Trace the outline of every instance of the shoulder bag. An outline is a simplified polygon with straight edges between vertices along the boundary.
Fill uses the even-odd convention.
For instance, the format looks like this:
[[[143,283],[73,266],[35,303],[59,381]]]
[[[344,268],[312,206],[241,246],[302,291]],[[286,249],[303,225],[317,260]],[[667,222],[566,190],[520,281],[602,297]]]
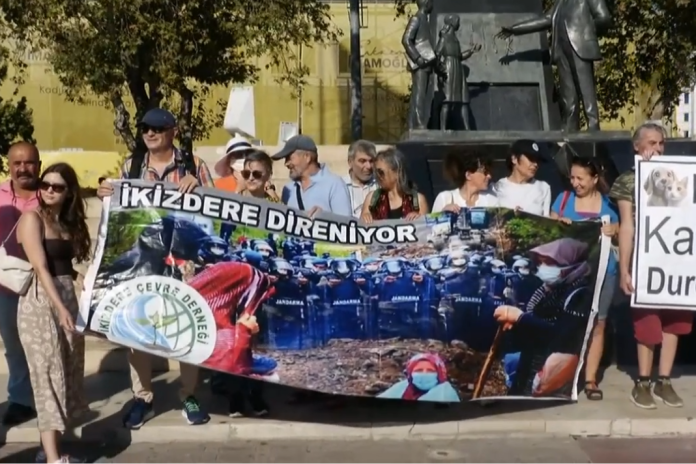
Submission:
[[[19,219],[0,246],[0,284],[15,293],[21,296],[26,294],[31,284],[34,274],[33,266],[27,261],[23,259],[8,255],[5,246],[6,243],[15,231],[17,227]]]

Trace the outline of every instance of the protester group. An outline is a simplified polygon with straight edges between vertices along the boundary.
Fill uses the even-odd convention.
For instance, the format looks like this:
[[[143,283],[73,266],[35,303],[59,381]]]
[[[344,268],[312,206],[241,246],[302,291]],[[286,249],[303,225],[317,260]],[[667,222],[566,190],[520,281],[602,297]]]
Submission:
[[[635,228],[635,171],[626,171],[609,187],[604,178],[605,167],[596,158],[573,158],[568,183],[573,187],[553,199],[549,184],[535,177],[541,164],[550,161],[534,140],[519,140],[512,144],[506,160],[508,175],[494,182],[491,178],[492,160],[483,152],[465,148],[446,156],[443,172],[454,188],[437,194],[432,206],[407,175],[407,159],[395,147],[378,151],[373,143],[362,140],[352,142],[347,153],[348,175],[341,178],[320,161],[319,149],[310,137],[300,134],[287,140],[283,149],[271,156],[237,135],[227,143],[225,153],[214,166],[215,180],[204,160],[175,146],[177,121],[169,111],[153,108],[138,123],[146,149],[132,154],[121,169],[121,178],[177,183],[181,192],[190,192],[199,186],[212,187],[300,209],[313,217],[321,212],[357,218],[367,223],[389,219],[413,220],[427,214],[476,207],[503,207],[567,222],[610,217],[601,230],[615,244],[601,288],[597,315],[585,359],[584,390],[588,400],[602,400],[603,394],[597,383],[607,317],[616,292],[632,293],[631,267]],[[37,417],[42,447],[36,462],[80,462],[79,458],[61,455],[59,439],[73,421],[88,411],[83,388],[84,364],[84,336],[75,332],[75,318],[78,312],[73,263],[90,261],[91,247],[82,192],[75,170],[63,162],[42,169],[38,148],[23,141],[13,145],[6,156],[11,178],[0,185],[0,238],[7,254],[27,260],[33,269],[32,284],[20,295],[0,286],[0,334],[4,342],[10,375],[8,384],[9,404],[2,423],[13,427]],[[691,333],[693,313],[688,311],[631,309],[638,354],[639,373],[629,398],[640,408],[656,409],[656,398],[668,406],[681,407],[683,402],[670,384],[679,335]],[[151,355],[135,350],[128,350],[133,398],[122,423],[127,429],[138,429],[154,416]],[[230,416],[263,415],[269,411],[258,383],[232,377],[227,389]],[[206,424],[211,418],[195,397],[200,375],[198,366],[181,363],[179,396],[183,419],[190,425]],[[633,139],[634,153],[646,160],[663,155],[666,133],[662,126],[648,121],[636,130]],[[275,161],[287,168],[291,181],[278,192],[271,180]],[[97,196],[102,199],[113,194],[113,185],[106,179],[98,187]],[[658,376],[652,377],[654,349],[661,343]]]

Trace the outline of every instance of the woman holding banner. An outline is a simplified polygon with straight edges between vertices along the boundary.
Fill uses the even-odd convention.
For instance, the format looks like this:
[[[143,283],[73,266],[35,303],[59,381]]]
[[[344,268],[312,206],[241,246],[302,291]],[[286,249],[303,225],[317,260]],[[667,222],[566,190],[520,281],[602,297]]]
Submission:
[[[18,331],[28,362],[32,387],[34,391],[39,431],[44,452],[37,455],[37,462],[82,462],[60,455],[58,442],[60,434],[64,433],[71,418],[76,418],[87,410],[83,390],[84,364],[84,338],[74,332],[78,306],[74,285],[73,259],[83,263],[90,258],[91,242],[86,220],[85,208],[75,171],[67,163],[57,163],[47,168],[41,175],[39,209],[22,214],[17,227],[17,237],[34,271],[34,278],[27,294],[19,298]]]
[[[462,207],[493,207],[499,205],[496,196],[488,190],[491,177],[491,160],[486,156],[475,151],[471,152],[462,152],[448,154],[444,163],[444,176],[457,186],[455,190],[442,191],[435,199],[432,212],[437,213],[443,211],[458,213]]]
[[[416,190],[414,184],[407,178],[404,155],[392,147],[377,153],[374,164],[376,178],[379,186],[372,194],[369,200],[364,202],[361,218],[365,223],[370,223],[376,220],[399,219],[413,220],[429,213],[426,197]]]
[[[551,208],[550,217],[566,223],[585,220],[593,220],[609,215],[610,223],[603,226],[602,233],[615,239],[617,235],[619,218],[615,208],[607,195],[608,189],[603,176],[603,167],[596,158],[575,157],[572,161],[570,175],[571,190],[561,193],[556,199]],[[589,342],[585,372],[585,394],[589,400],[603,400],[603,393],[598,387],[596,377],[603,351],[607,316],[612,303],[615,288],[617,284],[616,280],[618,263],[614,246],[612,247],[605,278],[601,288],[596,324]]]

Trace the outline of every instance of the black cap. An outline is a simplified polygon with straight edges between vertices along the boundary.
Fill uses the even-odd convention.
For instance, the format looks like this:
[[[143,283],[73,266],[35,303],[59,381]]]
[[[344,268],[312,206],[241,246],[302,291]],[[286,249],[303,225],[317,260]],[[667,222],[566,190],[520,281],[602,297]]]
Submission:
[[[297,150],[307,151],[317,153],[318,151],[317,147],[312,138],[304,135],[296,135],[287,140],[282,150],[272,156],[272,160],[278,160],[285,159]]]
[[[176,127],[176,119],[172,113],[162,108],[155,108],[150,110],[146,113],[138,124],[140,126],[148,126],[150,127],[167,129]]]
[[[523,155],[533,161],[540,162],[546,162],[547,160],[541,150],[539,145],[535,141],[527,139],[521,139],[514,142],[511,146],[511,153],[518,156]]]

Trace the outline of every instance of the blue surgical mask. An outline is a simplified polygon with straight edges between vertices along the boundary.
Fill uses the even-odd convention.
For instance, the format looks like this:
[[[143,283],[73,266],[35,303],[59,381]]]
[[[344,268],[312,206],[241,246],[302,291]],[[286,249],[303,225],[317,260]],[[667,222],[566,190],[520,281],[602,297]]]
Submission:
[[[412,384],[420,391],[426,392],[438,385],[438,377],[436,372],[414,372],[411,376],[412,380]]]
[[[543,264],[539,266],[536,275],[540,279],[546,284],[552,284],[558,281],[561,277],[562,270],[557,266],[552,266]]]

